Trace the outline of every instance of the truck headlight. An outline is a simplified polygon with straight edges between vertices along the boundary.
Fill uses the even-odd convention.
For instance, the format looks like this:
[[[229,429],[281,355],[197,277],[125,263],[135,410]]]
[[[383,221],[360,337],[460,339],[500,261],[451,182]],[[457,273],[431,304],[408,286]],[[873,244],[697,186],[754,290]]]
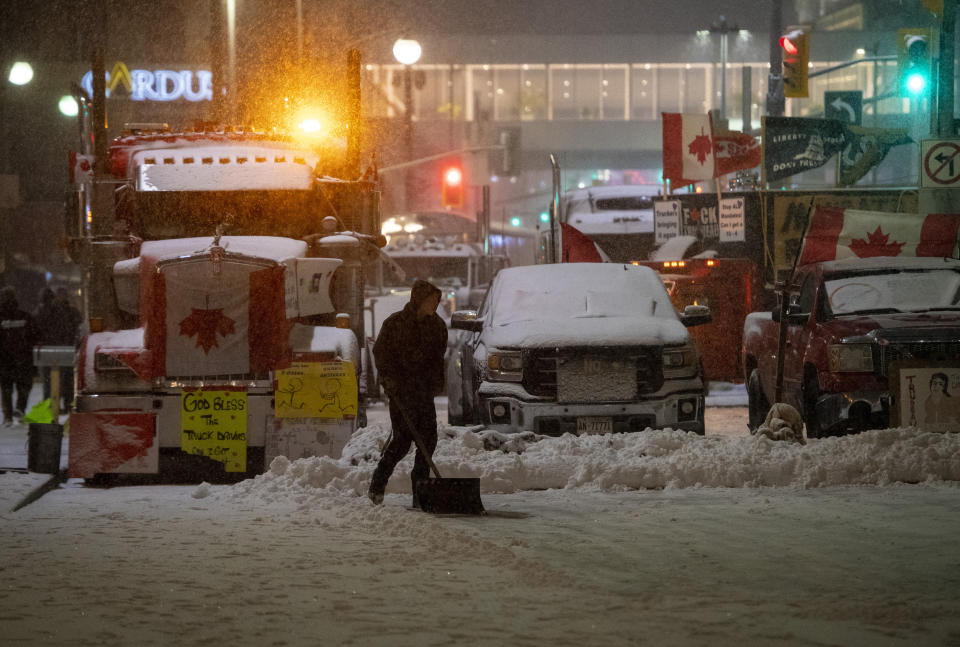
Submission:
[[[487,366],[490,379],[494,380],[509,381],[522,381],[522,369],[523,365],[522,356],[520,351],[496,351],[490,353],[487,358]]]
[[[696,353],[694,348],[690,346],[681,346],[683,347],[669,348],[664,349],[662,356],[664,369],[677,369],[694,366],[695,362]]]
[[[856,343],[851,344],[833,344],[828,346],[828,355],[829,371],[834,372],[870,372],[874,370],[872,344]]]

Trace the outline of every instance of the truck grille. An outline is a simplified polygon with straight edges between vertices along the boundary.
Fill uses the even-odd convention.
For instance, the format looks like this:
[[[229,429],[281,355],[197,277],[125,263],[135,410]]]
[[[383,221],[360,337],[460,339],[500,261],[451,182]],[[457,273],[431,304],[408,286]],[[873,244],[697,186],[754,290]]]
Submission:
[[[631,363],[635,369],[631,373],[635,379],[635,384],[624,385],[631,395],[612,398],[625,400],[658,391],[663,385],[662,360],[661,347],[594,348],[588,347],[573,347],[569,348],[536,349],[524,351],[523,387],[531,394],[556,400],[558,395],[558,377],[561,366],[572,366],[589,358],[599,363],[601,370],[604,364],[623,366],[624,361]],[[590,401],[595,399],[587,395],[585,400]]]
[[[887,376],[891,364],[899,360],[916,359],[944,360],[960,358],[960,341],[931,340],[927,341],[899,342],[879,346],[879,375]]]

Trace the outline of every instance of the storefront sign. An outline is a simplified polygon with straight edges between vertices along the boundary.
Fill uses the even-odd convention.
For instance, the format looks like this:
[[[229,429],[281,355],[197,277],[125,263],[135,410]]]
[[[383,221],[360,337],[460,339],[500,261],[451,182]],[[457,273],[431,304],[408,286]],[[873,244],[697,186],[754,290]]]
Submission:
[[[247,422],[247,393],[243,390],[220,389],[216,390],[184,389],[181,402],[181,450],[191,454],[205,456],[225,464],[225,472],[246,472]]]
[[[117,61],[110,72],[106,73],[106,97],[116,96],[122,93],[127,94],[132,101],[149,101],[168,102],[182,99],[193,102],[211,101],[213,97],[212,72],[205,70],[160,70],[128,69],[125,63]],[[88,71],[82,78],[81,85],[91,98],[93,96],[92,79],[92,71]]]

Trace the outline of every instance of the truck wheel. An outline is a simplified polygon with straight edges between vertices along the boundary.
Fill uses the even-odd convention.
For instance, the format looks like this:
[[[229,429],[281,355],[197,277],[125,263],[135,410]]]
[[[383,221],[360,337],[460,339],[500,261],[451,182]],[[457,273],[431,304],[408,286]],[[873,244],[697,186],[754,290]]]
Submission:
[[[759,370],[754,369],[749,376],[747,386],[749,427],[752,434],[757,428],[763,424],[770,409],[770,405],[767,400],[763,392],[761,384]]]
[[[810,375],[805,379],[803,389],[803,403],[804,407],[803,416],[806,428],[806,434],[808,438],[820,438],[826,435],[825,431],[821,426],[816,413],[816,404],[820,394],[818,381],[815,375]]]

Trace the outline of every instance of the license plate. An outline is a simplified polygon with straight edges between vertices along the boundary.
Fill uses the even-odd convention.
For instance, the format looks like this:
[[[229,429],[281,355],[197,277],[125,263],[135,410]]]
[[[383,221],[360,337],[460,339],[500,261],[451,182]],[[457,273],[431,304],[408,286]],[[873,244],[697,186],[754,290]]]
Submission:
[[[577,434],[601,434],[613,432],[612,417],[577,417]]]

